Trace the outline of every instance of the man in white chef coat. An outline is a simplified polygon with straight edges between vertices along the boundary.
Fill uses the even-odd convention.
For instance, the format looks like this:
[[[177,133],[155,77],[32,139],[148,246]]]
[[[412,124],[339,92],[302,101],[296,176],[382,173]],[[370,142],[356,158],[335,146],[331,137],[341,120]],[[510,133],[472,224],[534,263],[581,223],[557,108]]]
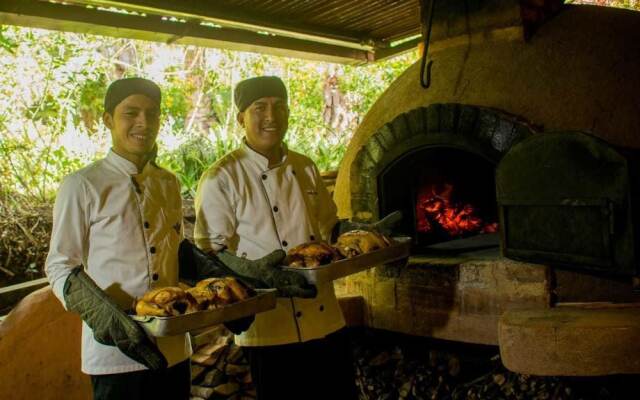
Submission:
[[[82,339],[82,372],[91,375],[95,399],[142,399],[155,394],[161,398],[168,394],[176,399],[188,399],[190,390],[190,343],[187,335],[159,338],[153,343],[123,311],[131,307],[133,300],[153,288],[176,285],[178,278],[178,247],[182,238],[182,216],[179,183],[173,174],[157,166],[153,160],[159,128],[161,91],[155,83],[141,78],[127,78],[112,82],[105,96],[103,122],[111,131],[112,147],[105,157],[66,177],[60,186],[54,207],[52,235],[45,270],[54,292],[66,308],[79,313],[83,320]]]
[[[278,77],[262,76],[241,81],[235,88],[235,101],[239,111],[237,118],[246,135],[240,148],[226,155],[202,175],[195,200],[196,218],[194,237],[197,246],[208,253],[229,252],[250,260],[261,258],[276,249],[288,250],[297,245],[314,240],[328,240],[336,221],[336,207],[325,187],[315,164],[307,157],[288,149],[283,140],[288,127],[288,95],[284,84]],[[350,354],[343,334],[337,332],[346,325],[331,283],[318,285],[316,291],[297,282],[298,290],[279,296],[276,309],[256,315],[255,321],[247,331],[235,337],[236,343],[248,350],[253,378],[259,399],[301,399],[356,398],[355,386]]]

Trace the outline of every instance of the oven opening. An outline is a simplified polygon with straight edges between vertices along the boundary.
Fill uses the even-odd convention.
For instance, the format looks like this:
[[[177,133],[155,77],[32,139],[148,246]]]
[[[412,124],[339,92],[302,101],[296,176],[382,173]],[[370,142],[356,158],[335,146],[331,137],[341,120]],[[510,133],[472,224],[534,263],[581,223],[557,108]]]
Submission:
[[[400,157],[379,175],[379,183],[380,215],[383,216],[395,210],[401,210],[404,217],[400,227],[401,232],[414,238],[414,252],[428,251],[430,249],[459,251],[498,246],[498,222],[495,188],[495,164],[487,159],[470,151],[445,147],[429,147],[407,153]]]

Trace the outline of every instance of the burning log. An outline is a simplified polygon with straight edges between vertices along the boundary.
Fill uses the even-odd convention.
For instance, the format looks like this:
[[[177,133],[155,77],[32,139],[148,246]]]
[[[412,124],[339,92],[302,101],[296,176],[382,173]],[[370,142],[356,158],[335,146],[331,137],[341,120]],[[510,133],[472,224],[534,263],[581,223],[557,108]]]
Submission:
[[[433,231],[436,226],[443,230],[452,238],[459,237],[466,234],[483,233],[493,233],[497,232],[498,226],[497,222],[485,222],[477,214],[476,208],[470,204],[454,202],[452,199],[453,185],[447,183],[440,185],[435,184],[423,186],[417,194],[416,210],[417,228],[418,232],[427,233]]]

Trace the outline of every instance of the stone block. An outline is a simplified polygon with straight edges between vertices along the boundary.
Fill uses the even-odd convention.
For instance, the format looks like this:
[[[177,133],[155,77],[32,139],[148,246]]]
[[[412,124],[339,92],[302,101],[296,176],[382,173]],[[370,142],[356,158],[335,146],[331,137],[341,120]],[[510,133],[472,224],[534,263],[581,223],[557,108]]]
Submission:
[[[396,282],[393,280],[381,280],[376,282],[374,286],[373,285],[372,297],[370,298],[371,306],[375,308],[389,308],[394,309],[396,305]]]
[[[557,302],[600,302],[604,301],[611,302],[636,302],[640,303],[640,293],[633,293],[632,280],[628,278],[612,277],[587,274],[576,271],[560,269],[554,269],[553,272],[555,283],[555,287],[554,291]]]
[[[457,104],[443,104],[440,109],[440,127],[439,131],[444,133],[448,133],[455,134],[457,130],[457,120],[459,111]]]
[[[430,104],[426,109],[426,113],[427,129],[429,133],[433,133],[440,132],[440,112],[441,104]]]
[[[360,190],[361,194],[370,196],[372,198],[377,198],[377,184],[376,175],[374,170],[366,169],[360,170],[361,177],[360,186]]]
[[[396,117],[392,122],[392,127],[393,131],[398,143],[402,142],[413,135],[411,131],[408,119],[406,112],[405,114],[401,114]]]
[[[425,134],[427,130],[426,121],[424,114],[424,107],[419,107],[407,113],[407,118],[409,129],[413,136]]]
[[[377,140],[385,149],[389,150],[393,148],[398,142],[398,140],[395,135],[393,131],[387,123],[382,128],[375,133],[369,140]]]
[[[353,217],[359,220],[362,220],[362,216],[357,214],[364,212],[368,212],[373,217],[373,209],[372,205],[376,204],[372,198],[368,193],[364,192],[360,192],[360,193],[352,195],[352,210],[354,214]]]
[[[502,153],[505,153],[511,146],[513,142],[513,138],[515,131],[515,125],[512,121],[505,119],[498,119],[494,133],[491,141],[492,147]]]
[[[482,113],[479,115],[478,122],[479,122],[477,130],[475,132],[475,136],[483,143],[491,145],[498,120],[498,118],[495,114],[489,113]]]
[[[409,284],[419,285],[437,289],[455,287],[459,279],[459,264],[452,265],[424,264],[411,264],[411,257],[409,263],[406,267],[401,270],[400,280]],[[382,270],[379,267],[378,271]]]
[[[580,376],[593,376],[615,374],[640,374],[640,306],[625,308],[596,308],[560,307],[544,310],[512,310],[504,313],[499,322],[499,342],[502,361],[507,368],[518,373],[541,375]]]
[[[490,313],[499,315],[503,310],[513,308],[548,307],[551,301],[548,286],[548,268],[542,265],[522,263],[502,258],[499,262],[472,262],[460,264],[460,278],[458,288],[461,295],[461,310],[462,314],[471,313],[477,313],[481,314]]]
[[[457,131],[460,134],[472,136],[476,128],[476,124],[478,113],[478,108],[476,107],[465,105],[461,105],[459,114],[458,118]]]
[[[372,161],[376,164],[382,159],[385,154],[385,148],[381,146],[381,144],[373,137],[365,144],[364,148],[367,153]],[[362,166],[367,168],[364,165]]]

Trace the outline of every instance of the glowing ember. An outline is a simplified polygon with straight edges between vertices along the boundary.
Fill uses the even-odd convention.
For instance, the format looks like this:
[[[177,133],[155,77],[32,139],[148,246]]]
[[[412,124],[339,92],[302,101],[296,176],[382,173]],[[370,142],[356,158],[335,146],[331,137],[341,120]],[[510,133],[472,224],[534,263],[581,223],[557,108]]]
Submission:
[[[459,236],[469,233],[495,233],[498,229],[498,225],[496,222],[486,223],[476,214],[476,211],[471,204],[456,204],[451,201],[453,186],[450,184],[432,185],[425,186],[419,191],[416,206],[417,230],[420,232],[427,233],[433,230],[434,223],[438,225],[452,237]]]

